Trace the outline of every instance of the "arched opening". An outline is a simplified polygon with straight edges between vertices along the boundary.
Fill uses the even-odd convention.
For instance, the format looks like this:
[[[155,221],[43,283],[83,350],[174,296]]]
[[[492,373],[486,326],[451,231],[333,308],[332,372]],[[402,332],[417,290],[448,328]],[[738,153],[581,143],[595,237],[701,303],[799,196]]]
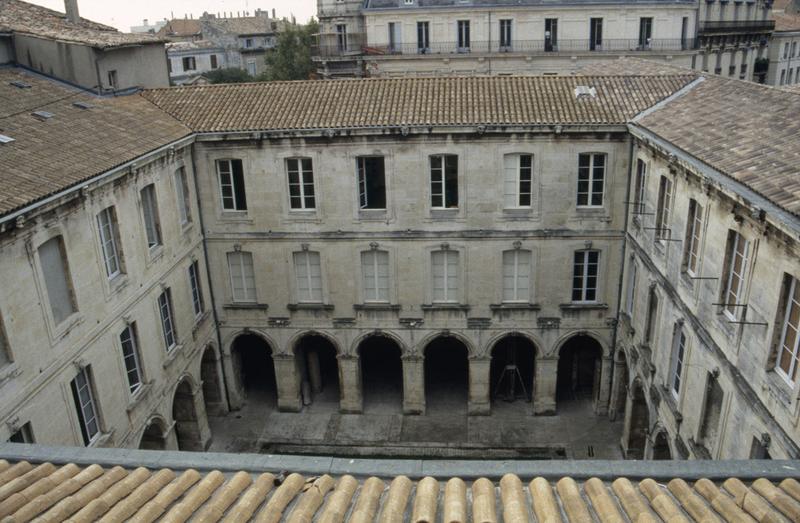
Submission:
[[[656,436],[654,442],[652,460],[671,460],[672,458],[667,436],[667,432],[665,430],[661,430]]]
[[[310,405],[314,403],[331,403],[338,404],[340,398],[339,389],[339,371],[336,347],[326,338],[319,335],[306,335],[297,342],[295,349],[295,359],[298,375],[300,379],[302,400],[304,405]]]
[[[509,335],[498,341],[491,350],[490,381],[490,396],[492,403],[531,402],[533,393],[534,367],[536,347],[529,339],[519,335]]]
[[[204,450],[201,441],[200,429],[191,386],[187,380],[182,380],[175,392],[172,412],[175,425],[178,446],[178,450],[200,451]]]
[[[370,336],[362,341],[358,347],[360,362],[364,408],[365,413],[398,411],[402,408],[403,394],[403,372],[401,356],[402,352],[400,347],[393,339],[383,336]]]
[[[206,348],[201,361],[201,375],[203,394],[207,415],[212,416],[218,416],[225,413],[224,401],[221,389],[221,382],[218,370],[218,362],[216,354],[213,347],[210,346]]]
[[[582,335],[577,335],[567,341],[560,350],[557,374],[557,402],[560,408],[566,404],[577,402],[586,402],[593,403],[599,392],[601,368],[602,348],[598,342],[590,336]]]
[[[464,343],[453,337],[446,336],[436,338],[427,345],[424,351],[425,385],[426,409],[428,413],[436,412],[461,413],[466,411],[467,406],[469,383],[468,350]]]
[[[277,391],[274,364],[272,357],[272,350],[268,343],[259,336],[252,334],[243,334],[236,338],[231,349],[231,354],[235,385],[241,397],[258,404],[273,406],[277,404]]]
[[[628,426],[628,440],[626,457],[629,459],[643,459],[649,425],[649,412],[644,395],[644,392],[640,381],[635,381],[631,389],[631,406],[627,422]]]
[[[152,450],[166,450],[166,445],[165,428],[163,422],[157,418],[153,418],[144,431],[140,440],[139,449]]]

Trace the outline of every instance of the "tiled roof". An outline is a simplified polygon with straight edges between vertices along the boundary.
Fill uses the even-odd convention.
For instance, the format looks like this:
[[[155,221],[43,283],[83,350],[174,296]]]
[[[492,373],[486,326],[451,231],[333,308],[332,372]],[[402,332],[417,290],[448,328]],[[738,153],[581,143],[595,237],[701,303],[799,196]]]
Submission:
[[[0,0],[0,32],[7,31],[34,35],[59,41],[79,43],[101,48],[109,48],[134,45],[158,43],[164,41],[152,35],[142,34],[122,33],[111,27],[96,23],[82,18],[79,24],[75,24],[66,19],[65,14],[36,5],[18,0]]]
[[[221,32],[239,35],[273,34],[283,26],[285,22],[264,16],[255,16],[251,17],[216,18],[207,18],[203,20],[203,23],[215,28]],[[272,28],[275,23],[275,29]]]
[[[785,31],[800,31],[800,14],[780,13],[773,15],[776,23],[774,31],[778,32]]]
[[[143,95],[196,131],[203,132],[258,130],[364,128],[384,126],[532,125],[541,124],[623,124],[639,112],[653,105],[690,82],[695,76],[685,74],[656,77],[482,77],[370,79],[258,83],[169,88],[145,91]],[[596,88],[597,96],[576,99],[574,88],[580,84]]]
[[[157,36],[166,38],[171,37],[181,37],[197,35],[201,33],[201,22],[197,19],[174,19],[167,22],[168,23],[156,33]]]
[[[674,64],[661,59],[650,59],[635,57],[620,57],[620,58],[589,63],[579,68],[579,73],[586,76],[607,75],[625,75],[648,76],[679,75],[692,75],[697,78],[701,73],[690,68]]]
[[[86,180],[189,134],[188,129],[141,97],[133,96],[106,99],[90,96],[81,91],[63,86],[18,69],[0,68],[0,134],[10,136],[15,141],[0,145],[0,214],[4,214]],[[52,118],[40,120],[30,113],[42,110],[54,114]],[[90,110],[73,106],[74,102],[85,102],[91,105]],[[20,88],[10,84],[15,81],[25,82],[30,88]]]
[[[793,84],[795,85],[786,86],[781,88],[781,89],[792,93],[799,94],[800,94],[800,84]]]
[[[182,470],[89,466],[41,464],[0,460],[0,520],[5,521],[114,521],[204,521],[291,523],[340,523],[346,519],[353,523],[417,523],[430,522],[463,523],[586,522],[719,522],[768,522],[800,521],[800,483],[791,477],[775,482],[763,478],[747,483],[733,477],[719,484],[703,478],[692,483],[678,478],[662,483],[649,478],[641,481],[619,478],[609,482],[594,478],[584,480],[565,477],[554,482],[539,476],[529,481],[508,473],[497,483],[485,478],[467,482],[459,478],[424,478],[414,482],[406,476],[356,478],[348,474],[335,478],[326,474],[309,478],[297,473],[285,474],[211,471],[203,474],[193,469]]]

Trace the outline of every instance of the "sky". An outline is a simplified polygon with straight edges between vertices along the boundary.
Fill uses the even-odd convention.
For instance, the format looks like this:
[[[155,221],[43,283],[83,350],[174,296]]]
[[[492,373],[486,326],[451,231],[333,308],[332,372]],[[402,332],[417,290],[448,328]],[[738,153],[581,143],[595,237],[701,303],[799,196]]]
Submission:
[[[316,14],[316,0],[141,0],[133,1],[125,0],[78,0],[79,10],[82,17],[111,26],[126,32],[133,26],[142,25],[143,19],[148,19],[150,23],[170,17],[181,18],[192,13],[196,19],[205,11],[211,13],[245,11],[254,12],[257,8],[275,10],[278,17],[288,17],[293,13],[299,22],[304,22]],[[64,0],[27,0],[26,1],[64,12]]]

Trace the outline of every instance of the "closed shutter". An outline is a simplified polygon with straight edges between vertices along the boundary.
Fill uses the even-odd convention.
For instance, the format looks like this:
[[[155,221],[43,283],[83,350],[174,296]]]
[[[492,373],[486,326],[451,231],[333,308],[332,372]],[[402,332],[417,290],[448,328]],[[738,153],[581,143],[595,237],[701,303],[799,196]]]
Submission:
[[[504,206],[508,208],[518,207],[518,181],[519,159],[519,155],[505,155],[504,160]]]

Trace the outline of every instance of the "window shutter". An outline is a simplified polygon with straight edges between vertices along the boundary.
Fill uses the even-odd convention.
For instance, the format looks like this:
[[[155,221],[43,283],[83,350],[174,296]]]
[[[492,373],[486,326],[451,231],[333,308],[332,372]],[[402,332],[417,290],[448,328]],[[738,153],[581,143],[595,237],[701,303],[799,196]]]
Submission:
[[[519,156],[517,155],[510,154],[504,156],[504,206],[507,208],[518,207],[518,184]]]
[[[389,302],[389,256],[387,251],[376,251],[375,253],[377,257],[377,299],[380,301]]]
[[[517,299],[523,301],[530,301],[530,283],[531,261],[531,252],[526,250],[521,250],[517,252]]]
[[[322,301],[322,284],[321,269],[320,256],[318,252],[308,252],[307,255],[309,259],[310,281],[310,299],[314,301]]]
[[[296,277],[298,298],[299,301],[306,301],[309,299],[310,295],[309,281],[307,267],[307,259],[306,261],[307,252],[299,252],[294,254],[295,273]]]
[[[447,301],[458,301],[459,259],[458,261],[459,253],[455,251],[446,251],[447,267],[447,295],[446,297]]]
[[[514,271],[515,273],[514,261],[515,251],[505,251],[503,254],[503,301],[513,301],[515,298],[515,287],[514,289],[515,278]]]
[[[363,283],[364,301],[374,301],[377,295],[375,273],[375,251],[367,251],[361,253],[361,260],[363,279]]]
[[[433,297],[433,301],[444,301],[445,297],[445,283],[444,279],[445,275],[445,251],[434,251],[432,255]]]

